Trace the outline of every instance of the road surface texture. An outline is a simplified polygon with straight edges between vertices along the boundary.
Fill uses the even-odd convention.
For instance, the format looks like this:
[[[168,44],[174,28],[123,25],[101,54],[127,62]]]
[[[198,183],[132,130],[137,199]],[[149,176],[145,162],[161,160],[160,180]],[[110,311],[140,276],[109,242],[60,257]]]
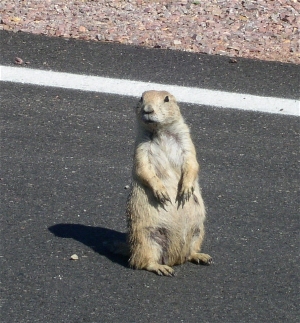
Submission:
[[[210,254],[215,262],[210,266],[199,266],[189,263],[175,267],[176,276],[172,278],[160,277],[150,272],[129,269],[126,259],[108,253],[107,244],[126,237],[125,207],[130,183],[135,126],[134,109],[136,98],[97,93],[1,82],[1,207],[2,211],[1,222],[1,323],[12,323],[155,322],[278,322],[297,323],[299,318],[299,169],[297,163],[299,156],[299,117],[181,104],[182,113],[191,129],[201,167],[200,183],[207,209],[206,236],[203,251]],[[269,63],[241,59],[237,64],[229,64],[228,58],[88,42],[47,38],[38,36],[0,32],[0,65],[13,65],[14,56],[19,56],[30,63],[28,67],[68,72],[208,88],[218,90],[297,99],[299,93],[298,80],[299,66],[291,64]],[[70,260],[75,253],[79,260]]]

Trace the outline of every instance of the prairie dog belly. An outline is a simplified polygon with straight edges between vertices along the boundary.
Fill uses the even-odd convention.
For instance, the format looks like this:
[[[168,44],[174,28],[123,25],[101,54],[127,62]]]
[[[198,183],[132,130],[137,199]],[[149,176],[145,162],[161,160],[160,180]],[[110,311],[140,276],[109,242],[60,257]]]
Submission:
[[[168,134],[164,134],[158,138],[157,138],[150,143],[149,148],[149,163],[153,165],[155,170],[156,175],[160,178],[166,187],[168,187],[169,192],[175,200],[178,188],[178,183],[180,179],[181,175],[181,169],[183,161],[183,151],[181,146],[176,137]]]
[[[149,143],[145,144],[145,151],[148,151],[148,157],[149,163],[153,166],[157,176],[168,190],[172,202],[167,205],[162,206],[160,202],[154,196],[151,188],[143,185],[138,181],[133,183],[133,195],[131,199],[134,199],[136,204],[135,207],[140,207],[139,217],[152,218],[148,221],[156,225],[178,227],[183,227],[194,226],[204,220],[205,212],[197,177],[194,182],[194,192],[190,199],[184,203],[177,201],[178,188],[182,173],[182,165],[184,160],[183,150],[177,137],[168,133],[164,133]],[[145,204],[151,202],[148,206],[149,212],[145,210]],[[140,197],[136,201],[134,198],[135,195]],[[172,218],[174,220],[173,224],[170,223]],[[145,196],[142,200],[140,194]]]

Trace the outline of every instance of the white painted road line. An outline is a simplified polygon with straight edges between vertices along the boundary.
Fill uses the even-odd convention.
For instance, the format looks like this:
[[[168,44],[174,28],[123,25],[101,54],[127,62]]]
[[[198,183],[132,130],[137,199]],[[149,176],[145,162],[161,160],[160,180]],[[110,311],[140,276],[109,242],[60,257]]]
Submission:
[[[0,81],[39,85],[43,86],[63,88],[86,91],[114,94],[119,95],[139,97],[144,91],[153,89],[158,90],[166,90],[174,95],[180,103],[181,102],[217,107],[238,109],[299,116],[300,108],[300,100],[287,99],[272,97],[265,97],[253,95],[235,93],[181,86],[142,82],[123,79],[116,79],[94,76],[40,70],[18,67],[0,66]]]

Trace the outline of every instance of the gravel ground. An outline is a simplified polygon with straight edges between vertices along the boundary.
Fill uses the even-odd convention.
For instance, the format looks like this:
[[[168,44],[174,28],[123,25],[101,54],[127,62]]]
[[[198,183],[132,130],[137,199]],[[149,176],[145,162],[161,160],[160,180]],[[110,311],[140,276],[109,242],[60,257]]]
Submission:
[[[300,0],[294,0],[201,0],[170,1],[116,0],[102,1],[84,0],[70,1],[48,0],[33,1],[21,0],[1,0],[0,7],[0,30],[20,31],[59,37],[67,37],[98,41],[106,41],[160,48],[166,48],[211,54],[227,55],[231,57],[243,57],[282,62],[300,63],[299,41],[300,23]]]

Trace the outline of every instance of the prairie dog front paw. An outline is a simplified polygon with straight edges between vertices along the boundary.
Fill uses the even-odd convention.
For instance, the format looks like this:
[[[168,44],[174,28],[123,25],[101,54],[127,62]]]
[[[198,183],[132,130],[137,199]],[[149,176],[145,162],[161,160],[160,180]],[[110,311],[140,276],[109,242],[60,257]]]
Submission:
[[[169,195],[165,187],[163,185],[158,189],[154,189],[154,195],[159,202],[164,205],[165,205],[169,202],[172,203]]]

